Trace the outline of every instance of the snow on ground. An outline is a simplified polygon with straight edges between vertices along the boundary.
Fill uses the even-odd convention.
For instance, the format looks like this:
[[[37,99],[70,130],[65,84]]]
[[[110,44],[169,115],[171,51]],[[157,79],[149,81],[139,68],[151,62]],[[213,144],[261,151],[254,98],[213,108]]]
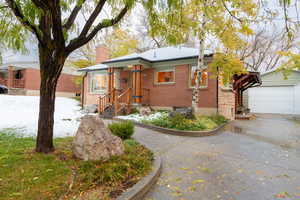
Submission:
[[[151,120],[159,118],[165,115],[166,115],[166,113],[158,112],[151,114],[147,116],[143,116],[139,114],[132,114],[125,116],[117,116],[117,118],[125,120],[129,120],[137,122],[141,122],[143,120]]]
[[[39,97],[35,96],[20,96],[4,95],[0,95],[0,129],[12,128],[16,128],[20,130],[22,135],[27,136],[36,136],[38,123],[39,105]],[[84,115],[79,105],[78,101],[70,98],[58,97],[57,96],[55,105],[54,128],[54,137],[58,137],[73,136],[76,132],[80,122],[80,117]]]

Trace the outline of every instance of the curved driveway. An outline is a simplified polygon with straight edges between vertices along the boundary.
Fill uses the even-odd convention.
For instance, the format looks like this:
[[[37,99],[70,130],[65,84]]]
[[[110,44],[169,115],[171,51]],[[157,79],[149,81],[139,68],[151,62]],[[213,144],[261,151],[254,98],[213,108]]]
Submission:
[[[223,130],[218,135],[198,138],[167,135],[146,129],[138,127],[134,136],[137,140],[162,156],[163,160],[163,171],[161,177],[156,185],[148,194],[145,199],[151,200],[254,200],[293,199],[300,199],[300,121],[296,121],[289,117],[276,115],[261,115],[256,120],[248,121],[234,121]]]

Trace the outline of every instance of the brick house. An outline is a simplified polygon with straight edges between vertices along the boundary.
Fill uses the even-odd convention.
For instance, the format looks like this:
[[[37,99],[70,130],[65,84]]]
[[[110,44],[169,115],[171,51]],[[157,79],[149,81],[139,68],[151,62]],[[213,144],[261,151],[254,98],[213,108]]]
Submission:
[[[197,65],[198,53],[198,49],[181,47],[170,47],[154,49],[139,54],[135,53],[125,56],[112,59],[109,59],[109,53],[105,47],[101,46],[96,49],[97,57],[96,61],[100,64],[79,70],[85,73],[82,101],[83,105],[99,104],[99,111],[102,112],[110,106],[114,107],[113,112],[116,114],[125,109],[130,105],[148,105],[155,109],[172,109],[178,107],[191,107],[192,97],[192,91],[195,84],[195,70]],[[198,110],[196,112],[200,114],[209,114],[218,113],[223,115],[230,119],[234,119],[238,106],[241,106],[242,92],[246,89],[260,83],[260,81],[258,73],[250,73],[246,75],[235,76],[233,87],[224,87],[221,83],[221,81],[211,77],[209,72],[205,71],[201,75]],[[205,60],[206,66],[212,59],[214,54],[205,54]]]
[[[18,62],[8,63],[0,66],[0,85],[5,85],[8,89],[8,94],[15,95],[21,95],[38,96],[40,87],[40,77],[39,62]],[[58,82],[56,95],[59,96],[69,97],[73,97],[80,94],[80,86],[75,84],[75,78],[81,75],[77,70],[70,67],[64,67],[63,71],[60,77]]]

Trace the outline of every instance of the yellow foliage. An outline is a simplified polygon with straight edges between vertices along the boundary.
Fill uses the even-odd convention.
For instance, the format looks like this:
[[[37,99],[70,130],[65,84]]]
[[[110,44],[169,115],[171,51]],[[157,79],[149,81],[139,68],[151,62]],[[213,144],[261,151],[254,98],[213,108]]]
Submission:
[[[296,69],[300,70],[300,52],[296,53],[294,53],[290,51],[286,52],[279,52],[277,53],[287,58],[287,61],[280,66],[277,70],[278,71],[282,72],[285,78],[287,79],[288,75],[290,74],[292,70]]]
[[[135,52],[138,46],[138,40],[134,37],[126,32],[126,30],[123,30],[118,28],[113,31],[113,33],[106,38],[105,41],[106,46],[108,47],[111,53],[111,58],[122,56]]]
[[[227,54],[219,53],[215,53],[214,56],[213,61],[209,64],[208,71],[213,73],[216,76],[222,76],[223,83],[226,84],[230,82],[233,75],[237,74],[239,75],[247,73],[247,71],[240,59],[234,54],[232,53]]]

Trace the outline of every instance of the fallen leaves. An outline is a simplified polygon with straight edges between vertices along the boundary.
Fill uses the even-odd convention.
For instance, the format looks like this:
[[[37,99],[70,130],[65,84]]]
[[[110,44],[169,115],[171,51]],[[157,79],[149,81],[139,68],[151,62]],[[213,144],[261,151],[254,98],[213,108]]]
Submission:
[[[193,184],[204,183],[206,181],[202,179],[197,179],[192,182]]]
[[[277,198],[282,198],[291,197],[291,195],[287,192],[281,192],[277,194],[274,196]]]

